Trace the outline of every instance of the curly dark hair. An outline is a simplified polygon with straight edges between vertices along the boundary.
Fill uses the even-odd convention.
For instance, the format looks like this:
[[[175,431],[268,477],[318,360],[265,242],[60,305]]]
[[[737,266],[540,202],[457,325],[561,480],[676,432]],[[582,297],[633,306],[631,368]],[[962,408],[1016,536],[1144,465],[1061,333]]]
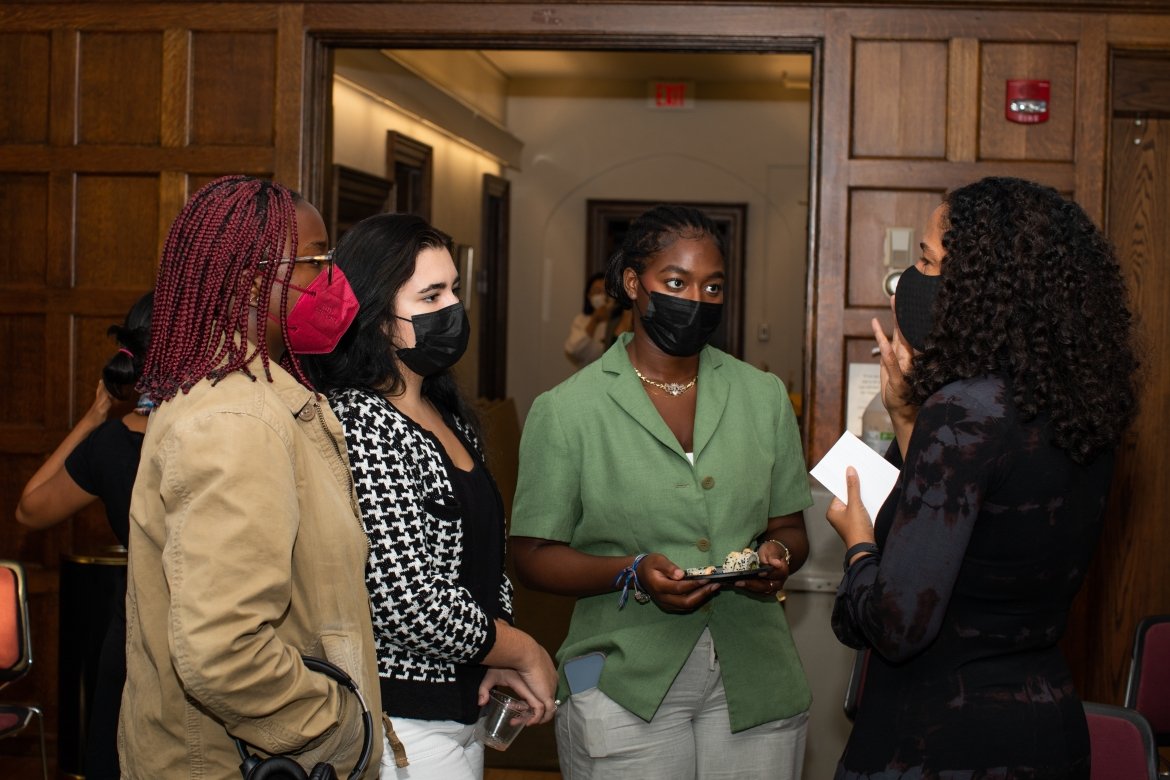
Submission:
[[[609,260],[605,279],[606,293],[617,302],[622,310],[632,308],[632,302],[626,294],[623,283],[624,269],[631,268],[640,276],[645,268],[647,260],[661,252],[681,238],[694,239],[709,237],[714,241],[721,256],[727,258],[723,239],[714,222],[699,209],[684,205],[670,204],[655,206],[633,220],[625,236],[621,247]]]
[[[1079,463],[1086,463],[1098,453],[1117,444],[1137,410],[1136,374],[1138,367],[1126,285],[1110,244],[1080,207],[1046,186],[1015,178],[989,177],[945,195],[942,278],[934,309],[934,325],[922,353],[915,356],[909,383],[909,401],[919,405],[948,382],[993,374],[1004,377],[1015,405],[1026,421],[1047,414],[1051,442]]]

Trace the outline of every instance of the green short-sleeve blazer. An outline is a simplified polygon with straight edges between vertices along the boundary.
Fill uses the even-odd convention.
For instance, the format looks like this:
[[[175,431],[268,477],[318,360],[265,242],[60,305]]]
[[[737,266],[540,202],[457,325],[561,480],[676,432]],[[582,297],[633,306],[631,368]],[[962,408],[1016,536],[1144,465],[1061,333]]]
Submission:
[[[726,553],[749,546],[766,530],[768,518],[801,511],[812,503],[793,410],[781,380],[709,346],[700,353],[693,466],[650,400],[629,361],[626,349],[631,334],[625,334],[599,359],[535,400],[524,427],[511,534],[562,541],[583,552],[610,557],[659,551],[682,568],[722,564]],[[672,614],[631,600],[619,611],[617,592],[577,599],[568,635],[558,653],[558,663],[594,650],[607,654],[599,688],[641,719],[650,720],[705,627],[709,628],[719,657],[734,732],[806,711],[812,699],[781,605],[771,597],[759,597],[728,588],[692,614]],[[562,667],[560,697],[567,694]]]

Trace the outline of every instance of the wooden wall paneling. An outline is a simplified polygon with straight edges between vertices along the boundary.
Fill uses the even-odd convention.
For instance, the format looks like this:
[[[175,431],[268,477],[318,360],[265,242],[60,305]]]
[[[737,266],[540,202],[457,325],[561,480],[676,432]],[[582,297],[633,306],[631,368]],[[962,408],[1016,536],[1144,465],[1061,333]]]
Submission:
[[[878,188],[903,185],[908,182],[919,188],[946,190],[988,176],[1017,176],[1046,184],[1062,192],[1073,192],[1076,184],[1076,164],[1072,162],[1033,162],[1029,161],[963,162],[949,163],[900,159],[886,160],[853,160],[848,165],[847,184],[851,187]]]
[[[43,402],[44,388],[42,377],[42,367],[43,357],[40,353],[45,334],[45,318],[34,314],[0,314],[0,349],[6,357],[4,371],[0,371],[0,392],[5,400],[5,404],[0,404],[0,425],[7,427],[22,427],[43,424],[45,418]]]
[[[56,147],[66,147],[76,142],[78,129],[77,124],[78,111],[77,98],[79,87],[79,59],[80,33],[75,29],[62,25],[51,29],[51,77],[49,101],[50,109],[50,126],[49,143]]]
[[[995,42],[983,44],[981,56],[981,85],[979,134],[980,160],[1053,160],[1070,161],[1074,159],[1074,135],[1078,107],[1076,101],[1077,49],[1074,43]],[[1018,124],[1005,118],[1006,81],[1010,79],[1034,79],[1049,80],[1051,84],[1050,114],[1047,122],[1036,124]]]
[[[326,44],[319,36],[308,36],[304,43],[305,58],[303,64],[307,75],[302,96],[302,112],[304,119],[300,161],[300,191],[314,204],[324,204],[330,196],[332,186],[329,180],[331,174],[333,157],[333,114],[332,99],[334,63],[334,49]],[[336,236],[330,237],[336,243]]]
[[[306,48],[303,6],[290,4],[280,7],[278,15],[275,83],[273,87],[276,125],[274,142],[275,148],[274,175],[276,179],[297,190],[302,189],[302,149],[304,145],[305,121],[305,99],[307,75],[305,71]]]
[[[1162,477],[1166,455],[1164,432],[1170,428],[1170,365],[1164,357],[1170,353],[1170,316],[1165,305],[1170,281],[1167,247],[1170,243],[1170,120],[1112,119],[1110,162],[1109,232],[1130,285],[1131,304],[1138,317],[1143,365],[1143,391],[1138,419],[1120,450],[1105,525],[1090,581],[1093,624],[1089,634],[1097,640],[1087,695],[1118,703],[1123,693],[1132,636],[1137,620],[1144,615],[1170,611],[1170,580],[1166,576],[1166,559],[1170,549],[1170,526],[1165,521],[1170,505]]]
[[[1119,47],[1148,48],[1165,50],[1170,39],[1170,15],[1163,13],[1143,14],[1139,13],[1127,14],[1116,12],[1105,16],[1106,39],[1112,46]]]
[[[809,304],[811,314],[806,329],[806,386],[804,390],[805,452],[810,464],[818,461],[840,435],[844,412],[843,337],[843,306],[846,288],[845,270],[848,228],[848,160],[850,144],[850,106],[853,46],[846,11],[832,11],[827,14],[823,53],[824,72],[821,95],[820,171],[812,170],[811,177],[819,178],[820,194],[816,230],[818,246],[809,272],[816,278]]]
[[[852,91],[852,157],[888,157],[943,158],[946,154],[947,76],[947,43],[939,41],[856,40],[854,44]]]
[[[918,257],[917,244],[922,238],[930,215],[939,202],[943,191],[894,190],[879,190],[857,189],[849,192],[849,220],[846,306],[851,308],[866,307],[879,309],[888,306],[889,296],[884,292],[883,281],[888,268],[884,264],[885,230],[890,227],[908,227],[914,230],[913,252],[909,263],[901,263],[896,267],[904,268]]]
[[[45,271],[44,283],[47,289],[56,290],[66,289],[72,286],[75,272],[76,200],[76,176],[69,170],[56,170],[48,173],[48,208],[40,224],[45,231],[46,244]]]
[[[157,273],[157,267],[171,224],[195,189],[188,190],[188,177],[185,173],[176,171],[162,171],[159,176],[159,184],[157,218],[157,238],[152,279],[152,285]]]
[[[979,95],[979,60],[980,42],[973,38],[955,38],[950,41],[947,68],[948,72],[946,121],[947,159],[952,162],[972,162],[976,160],[978,151]]]
[[[25,174],[0,172],[0,236],[4,237],[7,249],[0,258],[0,276],[5,286],[40,289],[45,283],[47,254],[46,216],[49,210],[49,181],[46,175],[39,173]]]
[[[162,146],[175,148],[186,146],[190,139],[190,119],[189,104],[191,92],[191,69],[192,47],[190,30],[173,28],[163,31],[163,49],[161,83],[161,111],[160,142]]]
[[[81,35],[79,56],[78,139],[82,144],[113,144],[154,145],[160,142],[161,96],[162,33],[158,32],[86,32]]]
[[[153,227],[159,223],[159,175],[110,175],[84,174],[77,179],[77,264],[75,283],[78,288],[87,290],[132,288],[146,290],[153,284],[156,273],[157,235]]]
[[[1108,120],[1108,107],[1104,101],[1108,87],[1108,48],[1100,19],[1086,17],[1076,55],[1076,100],[1080,109],[1076,113],[1076,162],[1073,196],[1098,225],[1103,225],[1104,193],[1106,189],[1105,131]],[[1108,624],[1114,611],[1108,604],[1115,582],[1113,577],[1101,577],[1100,556],[1090,570],[1085,586],[1074,600],[1065,634],[1060,643],[1081,697],[1098,702],[1121,704],[1120,690],[1110,691],[1109,677],[1113,675],[1112,669],[1124,664],[1123,657],[1103,658],[1100,635],[1116,629]]]
[[[1115,55],[1112,62],[1111,110],[1113,116],[1160,118],[1170,117],[1170,57],[1163,53],[1128,52]]]
[[[874,343],[872,336],[863,337],[849,336],[844,339],[843,359],[846,366],[852,363],[871,363],[875,364],[879,363],[879,358],[871,354]],[[880,321],[892,327],[893,317],[887,305],[884,316],[879,316]]]
[[[42,143],[47,140],[49,125],[49,98],[51,37],[48,33],[0,33],[0,143]]]
[[[1076,166],[1075,199],[1097,225],[1103,225],[1105,219],[1106,158],[1109,111],[1107,98],[1109,87],[1108,47],[1105,37],[1105,26],[1099,17],[1086,17],[1083,21],[1081,37],[1077,45],[1076,60],[1076,85],[1075,156]]]
[[[194,146],[270,146],[275,143],[276,35],[274,31],[198,31],[191,35],[191,84],[190,139]]]
[[[99,504],[52,529],[32,532],[14,524],[10,516],[23,485],[93,400],[101,368],[114,346],[104,333],[153,282],[165,230],[186,199],[189,180],[198,183],[229,171],[272,176],[280,143],[291,184],[298,174],[302,103],[286,100],[286,120],[277,119],[277,76],[295,90],[303,77],[299,59],[304,37],[299,6],[250,3],[144,3],[0,4],[0,230],[10,241],[0,292],[0,345],[6,360],[0,387],[7,401],[0,415],[0,502],[9,516],[7,531],[0,535],[0,555],[27,562],[32,580],[33,634],[38,660],[29,678],[6,692],[43,705],[51,750],[57,729],[58,569],[62,554],[99,550],[115,541]],[[5,753],[32,753],[35,737],[6,740],[0,747]],[[278,10],[287,20],[286,49],[294,54],[278,64]],[[192,28],[200,31],[203,57],[192,42]],[[279,137],[277,123],[282,121],[293,130]],[[201,122],[195,139],[188,121]],[[191,61],[207,66],[196,74]]]
[[[709,40],[717,36],[721,43],[734,46],[737,39],[758,39],[761,35],[812,39],[819,38],[825,29],[826,9],[815,7],[764,8],[726,3],[699,4],[686,2],[645,4],[591,3],[550,3],[539,5],[523,3],[427,2],[381,3],[311,2],[304,5],[304,26],[330,40],[345,40],[348,45],[386,45],[388,38],[429,36],[447,34],[462,39],[471,49],[483,45],[483,37],[527,37],[538,48],[561,48],[570,38],[586,44],[598,42],[612,46],[616,39],[644,40],[661,47],[667,43],[661,36]]]
[[[956,39],[1040,41],[1061,40],[1076,40],[1081,31],[1081,15],[1074,13],[1042,12],[1005,8],[992,11],[985,9],[936,8],[917,10],[865,7],[859,6],[848,9],[846,24],[856,37],[877,40],[887,39],[891,40]]]

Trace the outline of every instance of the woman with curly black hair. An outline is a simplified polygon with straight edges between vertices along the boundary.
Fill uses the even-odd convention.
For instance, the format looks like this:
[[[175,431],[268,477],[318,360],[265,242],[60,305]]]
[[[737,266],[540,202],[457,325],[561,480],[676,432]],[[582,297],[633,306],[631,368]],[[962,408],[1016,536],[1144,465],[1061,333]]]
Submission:
[[[1064,631],[1070,603],[1081,585],[1098,538],[1118,442],[1136,410],[1136,364],[1125,284],[1110,246],[1080,207],[1046,187],[1013,178],[988,178],[949,193],[932,216],[917,264],[902,276],[894,302],[898,327],[891,342],[873,323],[881,354],[883,398],[894,422],[897,443],[886,456],[901,468],[901,477],[872,524],[859,499],[859,477],[848,470],[849,502],[833,501],[827,517],[849,548],[831,622],[842,643],[869,651],[865,688],[837,778],[903,777],[1089,778],[1089,739],[1083,709],[1057,642]]]

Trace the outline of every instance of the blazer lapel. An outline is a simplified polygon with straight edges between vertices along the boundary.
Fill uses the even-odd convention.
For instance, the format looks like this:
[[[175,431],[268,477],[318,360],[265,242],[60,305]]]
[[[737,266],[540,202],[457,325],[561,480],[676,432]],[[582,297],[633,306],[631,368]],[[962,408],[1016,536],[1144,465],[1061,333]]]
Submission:
[[[701,452],[713,435],[726,408],[730,386],[719,370],[725,357],[722,352],[709,347],[704,349],[700,356],[699,379],[697,385],[698,394],[693,434],[694,457],[697,462]]]
[[[632,369],[626,349],[629,338],[620,338],[601,358],[603,371],[607,374],[607,393],[630,417],[668,448],[685,458],[685,454],[678,441],[652,403]]]

